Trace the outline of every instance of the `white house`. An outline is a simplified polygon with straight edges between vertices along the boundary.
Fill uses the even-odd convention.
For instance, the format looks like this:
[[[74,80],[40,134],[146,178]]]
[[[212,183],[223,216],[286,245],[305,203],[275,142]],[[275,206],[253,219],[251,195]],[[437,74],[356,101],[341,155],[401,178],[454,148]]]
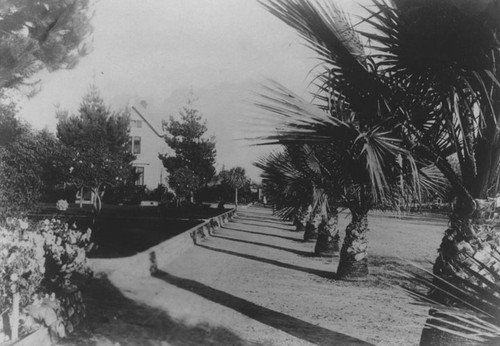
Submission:
[[[163,131],[147,117],[145,107],[139,104],[129,104],[130,120],[130,150],[137,157],[132,163],[136,171],[139,175],[136,181],[136,185],[144,185],[151,190],[156,188],[160,184],[166,184],[166,180],[167,174],[162,162],[159,158],[159,154],[165,154],[169,148],[163,137]]]

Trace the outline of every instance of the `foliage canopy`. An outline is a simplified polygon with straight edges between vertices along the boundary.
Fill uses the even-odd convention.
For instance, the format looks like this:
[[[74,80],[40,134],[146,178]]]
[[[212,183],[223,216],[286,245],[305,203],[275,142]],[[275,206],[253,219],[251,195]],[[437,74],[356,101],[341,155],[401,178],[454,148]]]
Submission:
[[[170,117],[169,121],[164,121],[163,125],[166,132],[165,139],[170,148],[174,151],[175,155],[160,155],[160,158],[170,175],[169,182],[170,186],[175,189],[172,185],[190,187],[192,193],[210,181],[215,176],[215,142],[214,138],[207,138],[203,137],[207,130],[206,121],[202,121],[202,115],[194,106],[194,99],[191,97],[183,108],[179,111],[180,121]],[[181,170],[178,174],[175,172]]]
[[[130,150],[129,139],[129,117],[127,113],[120,113],[112,112],[105,104],[98,91],[95,87],[91,87],[88,93],[84,96],[77,115],[70,115],[66,112],[58,111],[57,138],[71,151],[70,182],[79,187],[85,187],[90,189],[101,198],[106,186],[113,186],[132,178],[132,170],[131,161],[135,158]]]
[[[4,217],[22,214],[36,209],[38,201],[45,190],[52,188],[57,184],[65,181],[67,170],[64,164],[67,157],[65,149],[53,135],[46,131],[35,131],[26,124],[17,119],[15,115],[15,104],[6,102],[0,106],[0,214]]]

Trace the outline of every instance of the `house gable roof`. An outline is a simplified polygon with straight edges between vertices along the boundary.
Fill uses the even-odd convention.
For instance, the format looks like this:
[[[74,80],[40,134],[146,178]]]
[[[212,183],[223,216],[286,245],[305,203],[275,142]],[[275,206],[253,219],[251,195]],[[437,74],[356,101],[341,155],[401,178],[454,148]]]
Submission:
[[[132,110],[137,114],[158,137],[163,138],[164,136],[164,135],[159,133],[151,124],[141,112],[139,112],[135,106],[131,106]]]

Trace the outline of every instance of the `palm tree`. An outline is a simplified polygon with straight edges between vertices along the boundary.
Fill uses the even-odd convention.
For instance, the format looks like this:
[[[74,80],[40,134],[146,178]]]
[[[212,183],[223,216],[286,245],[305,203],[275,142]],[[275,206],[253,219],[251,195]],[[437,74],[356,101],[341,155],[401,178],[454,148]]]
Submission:
[[[392,114],[389,102],[391,94],[390,86],[378,74],[378,63],[368,57],[354,31],[349,28],[349,19],[333,4],[313,4],[308,1],[294,1],[274,0],[264,5],[270,12],[298,31],[308,44],[318,55],[325,68],[315,81],[319,89],[316,98],[319,102],[319,106],[312,105],[277,83],[273,83],[260,94],[261,99],[255,102],[262,112],[273,117],[278,133],[265,137],[264,143],[330,143],[329,157],[322,162],[329,162],[338,185],[343,187],[342,202],[350,211],[352,219],[347,228],[337,275],[341,278],[351,278],[367,276],[367,238],[368,226],[367,217],[368,211],[381,202],[391,202],[395,196],[393,187],[403,175],[407,181],[418,182],[417,164],[409,151],[403,148],[399,135],[402,130],[401,125]],[[421,188],[414,185],[415,192]],[[409,176],[404,171],[413,171]]]
[[[357,118],[359,134],[382,133],[393,145],[399,137],[405,142],[396,143],[425,162],[434,163],[447,178],[457,194],[456,208],[450,220],[451,226],[441,247],[440,256],[436,263],[436,271],[446,272],[447,263],[456,256],[456,243],[475,238],[474,226],[482,223],[483,233],[489,233],[482,221],[468,221],[485,214],[480,209],[490,207],[484,200],[496,194],[498,187],[496,174],[500,166],[500,134],[496,125],[500,111],[498,68],[500,57],[495,33],[499,28],[500,7],[498,0],[484,1],[477,7],[473,1],[442,0],[397,1],[391,6],[382,1],[374,0],[375,9],[367,8],[371,16],[365,21],[372,26],[376,33],[363,33],[371,42],[368,55],[345,15],[333,4],[298,1],[271,0],[263,5],[273,14],[296,30],[319,56],[324,69],[314,81],[320,89],[316,96],[329,112],[344,113]],[[332,127],[331,120],[318,118],[305,121],[295,113],[295,127],[289,131],[289,136],[306,135],[304,130],[309,131],[311,141],[323,140],[334,135],[325,131]],[[453,152],[458,154],[461,172],[454,172],[447,159]],[[379,187],[385,181],[381,169],[371,171],[371,177]],[[384,130],[391,129],[389,137]],[[266,108],[275,113],[276,109]]]
[[[499,193],[498,172],[500,165],[500,129],[498,125],[500,110],[500,49],[496,35],[500,27],[500,1],[494,0],[481,2],[448,0],[438,1],[420,0],[413,2],[398,1],[393,7],[377,2],[379,12],[367,21],[379,30],[377,34],[364,34],[378,44],[378,59],[387,61],[383,73],[391,78],[393,84],[398,86],[395,96],[401,102],[400,115],[405,127],[404,136],[414,153],[420,157],[433,162],[448,179],[456,195],[453,212],[450,217],[450,226],[443,239],[434,268],[435,275],[446,276],[454,271],[452,263],[458,259],[460,244],[467,241],[476,252],[482,247],[481,243],[492,236],[491,214],[493,203],[487,199]],[[457,154],[460,171],[453,170],[447,159],[452,154]]]
[[[425,269],[415,265],[418,271],[401,273],[403,278],[401,286],[421,304],[432,307],[431,317],[427,320],[420,344],[426,345],[497,345],[500,340],[500,287],[495,283],[500,280],[500,276],[494,268],[495,262],[489,256],[478,259],[470,255],[464,255],[464,261],[456,264],[458,270],[452,274],[452,280],[442,278]],[[441,299],[435,299],[422,292],[427,290],[439,290]],[[460,271],[468,273],[474,280],[464,279],[459,273]],[[496,257],[500,260],[500,252],[496,252]]]
[[[398,87],[401,100],[401,116],[405,124],[405,137],[415,154],[428,160],[432,160],[449,181],[455,194],[455,202],[450,218],[450,225],[443,237],[433,269],[434,283],[430,292],[432,298],[442,303],[449,303],[445,291],[452,286],[462,290],[468,290],[470,285],[478,280],[471,266],[479,259],[487,262],[498,273],[500,269],[500,259],[495,252],[494,209],[494,203],[491,198],[499,192],[498,175],[500,164],[500,129],[498,125],[500,110],[499,68],[500,46],[497,36],[500,25],[500,1],[495,0],[480,2],[447,0],[438,2],[421,0],[413,3],[398,2],[393,6],[379,4],[380,12],[369,21],[380,31],[376,34],[366,34],[379,45],[379,58],[388,61],[384,73],[389,76]],[[422,343],[429,344],[435,342],[441,345],[454,345],[457,341],[450,337],[440,337],[435,328],[426,328],[422,336]],[[453,170],[447,159],[453,153],[458,159],[459,170]],[[440,314],[440,321],[449,324],[455,320],[452,314]],[[496,275],[490,280],[497,285],[500,276]],[[430,323],[436,319],[435,313],[431,313]]]
[[[497,35],[500,28],[500,1],[444,0],[440,1],[424,0],[387,2],[374,0],[374,6],[366,8],[370,16],[364,21],[372,26],[373,32],[362,33],[369,43],[369,50],[363,50],[359,40],[340,10],[333,5],[294,1],[271,0],[265,7],[272,13],[297,30],[320,57],[324,69],[314,81],[319,88],[317,98],[330,113],[346,111],[351,116],[359,119],[359,133],[368,133],[370,128],[385,130],[394,145],[409,153],[423,163],[434,163],[452,186],[456,196],[449,229],[445,233],[434,268],[436,276],[453,278],[457,270],[466,278],[472,275],[456,265],[462,263],[465,252],[478,253],[494,236],[491,225],[492,203],[487,200],[498,193],[498,174],[500,166],[500,94],[499,69],[500,53]],[[279,134],[273,138],[277,142],[291,141],[293,136],[302,140],[321,141],[331,137],[343,135],[331,129],[341,126],[306,107],[297,107],[297,98],[283,90],[282,95],[276,95],[261,105],[267,112],[277,114],[287,121],[286,136]],[[455,171],[447,159],[453,154],[457,154],[460,171]],[[379,186],[385,173],[371,175],[373,188]]]
[[[305,145],[301,146],[288,146],[278,153],[273,153],[254,164],[261,169],[264,186],[271,186],[276,193],[275,199],[282,201],[276,213],[282,219],[287,220],[294,219],[298,231],[304,231],[304,241],[316,240],[315,253],[322,256],[332,256],[338,248],[337,210],[324,187],[324,177],[319,163],[310,146]]]

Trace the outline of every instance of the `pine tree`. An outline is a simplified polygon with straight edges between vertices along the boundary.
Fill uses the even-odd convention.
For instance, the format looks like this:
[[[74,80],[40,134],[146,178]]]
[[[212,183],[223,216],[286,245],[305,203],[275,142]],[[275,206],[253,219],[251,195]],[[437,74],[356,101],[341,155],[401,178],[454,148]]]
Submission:
[[[170,117],[169,121],[164,121],[163,126],[167,133],[165,139],[170,148],[174,151],[175,155],[159,155],[164,165],[170,175],[169,182],[170,187],[174,189],[180,199],[186,199],[189,195],[193,196],[200,187],[205,185],[212,179],[215,174],[215,141],[213,137],[207,138],[204,136],[207,131],[206,122],[202,120],[202,115],[194,105],[195,99],[191,96],[188,100],[187,104],[179,111],[180,121]]]

